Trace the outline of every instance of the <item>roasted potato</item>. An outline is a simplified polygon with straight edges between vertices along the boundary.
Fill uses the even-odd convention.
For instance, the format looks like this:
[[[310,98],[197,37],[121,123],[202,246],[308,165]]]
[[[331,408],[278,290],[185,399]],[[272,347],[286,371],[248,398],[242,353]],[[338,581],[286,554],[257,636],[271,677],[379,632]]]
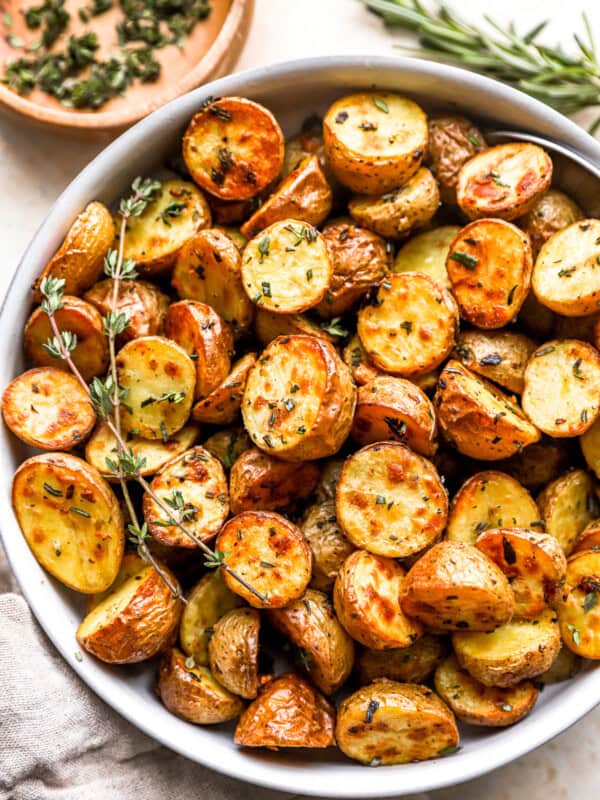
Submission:
[[[550,187],[553,170],[552,162],[548,154],[536,144],[515,142],[491,147],[477,154],[463,165],[459,172],[456,186],[457,202],[462,211],[471,219],[487,217],[499,217],[506,220],[513,220],[527,213]]]
[[[122,559],[125,541],[123,516],[118,501],[109,485],[95,468],[75,456],[65,453],[44,453],[25,460],[15,473],[12,488],[12,505],[21,530],[36,559],[52,575],[65,585],[85,594],[92,594],[106,590],[116,578]]]
[[[339,479],[344,463],[344,458],[328,459],[322,465],[322,469],[320,477],[315,490],[315,499],[319,502],[325,502],[329,500],[335,500]]]
[[[600,659],[600,607],[598,603],[600,596],[600,552],[588,550],[575,553],[568,561],[564,595],[557,607],[561,633],[565,644],[571,651],[582,657],[596,660]]]
[[[468,369],[489,379],[511,392],[521,394],[524,387],[524,373],[527,362],[536,348],[535,343],[525,335],[511,331],[480,331],[472,330],[459,333],[453,356],[464,364]]]
[[[437,666],[447,656],[448,648],[444,637],[427,634],[407,647],[382,650],[370,649],[365,649],[357,656],[356,665],[357,676],[361,685],[368,684],[379,678],[387,678],[395,681],[413,683],[422,683],[428,680]]]
[[[118,284],[115,311],[119,313],[126,313],[128,320],[128,324],[124,331],[117,336],[117,342],[121,345],[132,339],[150,335],[161,335],[164,330],[164,322],[169,303],[169,297],[148,281],[139,280],[120,280]],[[96,308],[99,313],[104,316],[113,308],[114,280],[109,278],[95,284],[85,293],[84,298],[87,302]],[[61,326],[59,322],[59,327],[74,330],[72,326],[67,325]],[[75,352],[80,348],[78,333],[78,347]]]
[[[600,520],[596,519],[585,527],[577,539],[574,548],[572,552],[575,553],[587,550],[591,550],[596,551],[600,550]]]
[[[6,388],[2,396],[2,415],[5,423],[16,436],[30,446],[45,450],[68,450],[83,443],[96,423],[96,414],[87,393],[74,376],[52,367],[37,367],[17,376]]]
[[[498,468],[510,475],[529,490],[539,489],[560,475],[566,468],[568,464],[568,452],[561,441],[553,440],[549,438],[544,438],[538,442],[528,446],[505,461],[497,462]]]
[[[491,383],[470,371],[458,361],[450,359],[440,375],[434,401],[439,425],[447,440],[465,455],[475,459],[496,460],[507,458],[540,439],[540,432],[528,419],[514,400]]]
[[[256,335],[261,343],[266,346],[272,341],[280,336],[299,335],[315,336],[335,345],[335,338],[328,333],[320,326],[302,314],[278,314],[259,307],[256,312],[254,327]]]
[[[596,477],[600,477],[600,419],[597,419],[579,439],[582,453],[589,468],[595,473]]]
[[[584,218],[584,214],[574,201],[562,192],[556,189],[550,189],[539,198],[527,214],[516,221],[529,236],[534,257],[538,254],[544,243],[559,231]]]
[[[276,750],[280,748],[296,747],[309,748],[325,748],[335,744],[334,730],[335,720],[335,710],[320,693],[315,690],[309,682],[297,675],[287,672],[273,680],[249,706],[242,714],[235,731],[234,743],[246,747],[264,747]]]
[[[243,427],[218,430],[203,443],[204,448],[218,458],[226,469],[229,469],[241,454],[252,447],[252,443],[247,433]]]
[[[248,353],[233,365],[231,371],[224,381],[206,397],[198,402],[192,409],[192,416],[194,420],[204,423],[224,425],[233,423],[238,416],[241,406],[243,394],[248,374],[256,362],[256,353]]]
[[[504,688],[513,687],[528,679],[536,677],[549,669],[559,652],[561,645],[560,633],[556,613],[550,609],[546,609],[537,618],[530,620],[514,620],[505,624],[491,632],[483,633],[474,631],[453,633],[452,640],[456,657],[461,667],[465,669],[478,681],[486,686]]]
[[[497,565],[473,546],[462,542],[444,541],[432,546],[409,570],[402,585],[400,600],[402,610],[411,618],[418,620],[432,630],[443,631],[453,630],[492,631],[510,620],[515,609],[515,601],[507,579]]]
[[[486,143],[481,131],[469,120],[456,114],[429,118],[429,139],[427,155],[427,159],[438,182],[442,201],[447,204],[456,205],[456,187],[460,170],[465,163],[475,155],[485,149]]]
[[[369,361],[358,336],[354,335],[348,342],[343,351],[343,360],[351,371],[353,379],[358,386],[361,386],[371,382],[375,377],[385,374]]]
[[[344,534],[337,521],[335,510],[335,503],[333,499],[329,499],[311,506],[308,510],[301,524],[301,528],[312,552],[312,575],[310,585],[315,589],[327,592],[332,589],[336,577],[344,561],[353,552],[354,547]]]
[[[451,289],[451,285],[446,268],[446,261],[450,245],[461,229],[457,226],[447,225],[428,230],[412,237],[397,252],[392,268],[392,272],[420,272],[430,276],[441,286],[446,289]]]
[[[582,668],[583,664],[581,657],[577,655],[567,647],[563,646],[551,666],[547,671],[536,677],[536,684],[540,684],[543,686],[559,683],[574,677]]]
[[[336,728],[336,738],[339,747],[345,755],[361,763],[374,766],[408,763],[433,758],[458,747],[459,735],[453,713],[430,688],[416,684],[400,683],[385,679],[379,679],[359,690],[342,701],[338,709]]]
[[[237,608],[230,611],[220,618],[216,624],[208,645],[209,659],[211,671],[216,680],[233,694],[249,699],[256,698],[258,691],[258,668],[260,617],[258,610],[247,608]]]
[[[352,638],[369,648],[381,649],[408,647],[424,633],[421,625],[407,617],[400,608],[399,599],[405,571],[396,561],[369,553],[363,550],[357,550],[348,557],[340,569],[336,578],[333,597],[337,617]]]
[[[588,473],[581,469],[576,469],[566,473],[553,481],[541,492],[537,499],[537,503],[547,532],[557,538],[567,556],[571,553],[580,535],[587,525],[593,521],[598,515],[598,503],[594,494],[592,481]]]
[[[322,122],[322,118],[316,114],[312,114],[303,120],[301,127],[298,133],[286,139],[285,146],[284,163],[281,175],[287,176],[307,155],[317,155],[322,168],[327,169],[326,159],[324,155]]]
[[[370,302],[358,312],[357,332],[362,346],[370,361],[379,369],[404,377],[408,377],[428,372],[438,366],[449,354],[454,346],[458,323],[458,308],[452,295],[423,273],[393,273],[383,280]]]
[[[87,613],[91,612],[97,605],[122,586],[130,577],[139,573],[147,564],[141,556],[136,552],[128,551],[123,556],[119,570],[115,579],[109,587],[101,592],[94,593],[86,596],[85,608]]]

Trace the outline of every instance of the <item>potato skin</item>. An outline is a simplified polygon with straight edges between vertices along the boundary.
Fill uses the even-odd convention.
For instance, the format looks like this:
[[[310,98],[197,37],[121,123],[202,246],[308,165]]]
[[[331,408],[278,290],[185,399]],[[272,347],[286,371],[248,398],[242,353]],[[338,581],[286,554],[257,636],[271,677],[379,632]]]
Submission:
[[[206,397],[198,402],[192,409],[192,416],[194,420],[202,423],[224,425],[233,423],[237,419],[241,406],[244,388],[249,371],[256,362],[257,357],[256,353],[248,353],[233,365],[230,373],[221,384]]]
[[[448,116],[430,117],[429,122],[429,139],[427,155],[427,159],[438,182],[442,201],[446,204],[456,205],[456,187],[460,170],[467,161],[486,147],[485,139],[479,129],[467,118],[457,115],[446,115]]]
[[[577,539],[574,547],[572,553],[573,554],[586,550],[591,550],[596,551],[600,550],[600,520],[596,519],[588,524],[583,530]]]
[[[529,236],[534,257],[538,254],[544,243],[559,231],[584,218],[584,214],[574,201],[562,192],[556,189],[549,189],[536,202],[527,214],[517,220],[517,223]]]
[[[328,593],[333,587],[335,579],[346,558],[354,551],[354,547],[344,534],[336,519],[334,498],[317,503],[309,508],[301,524],[301,528],[311,549],[313,566],[312,568],[311,587]]]
[[[225,469],[229,469],[241,454],[252,447],[252,443],[247,433],[243,427],[236,427],[232,428],[224,429],[219,430],[207,439],[205,441],[203,445],[207,451],[216,456],[221,462]]]
[[[359,337],[356,335],[352,336],[343,350],[343,357],[344,361],[350,370],[355,383],[360,386],[370,383],[375,377],[385,374],[371,363],[361,344]]]
[[[257,610],[249,608],[237,608],[230,611],[218,620],[208,644],[209,662],[212,673],[216,680],[229,691],[244,698],[251,699],[258,694],[258,667],[260,616]]]
[[[537,497],[537,503],[548,533],[556,537],[560,543],[566,555],[570,555],[583,530],[594,520],[596,507],[592,481],[588,473],[581,469],[575,469],[564,474],[550,483]]]
[[[472,330],[459,333],[453,356],[469,369],[496,383],[511,392],[521,394],[524,387],[524,373],[527,362],[536,348],[535,343],[525,335],[510,331],[483,331]]]
[[[429,634],[425,635],[407,647],[382,650],[372,649],[365,649],[357,655],[356,666],[357,677],[360,685],[366,685],[379,678],[386,678],[396,681],[410,683],[425,683],[434,671],[436,667],[446,656],[448,652],[448,645],[444,637]]]
[[[568,452],[561,442],[547,438],[544,438],[538,442],[528,446],[505,461],[497,462],[497,467],[508,474],[524,486],[530,491],[537,490],[557,477],[568,467]]]
[[[560,628],[564,643],[574,653],[585,658],[596,660],[600,659],[600,610],[598,603],[600,591],[600,553],[594,549],[576,553],[568,561],[564,596],[557,606]]]
[[[120,280],[118,289],[116,310],[127,314],[129,322],[128,326],[117,338],[117,342],[121,345],[132,339],[149,335],[162,335],[164,328],[164,322],[170,299],[154,285],[141,279],[136,280]],[[114,285],[113,279],[108,278],[93,285],[84,295],[84,299],[93,306],[104,316],[111,310]]]

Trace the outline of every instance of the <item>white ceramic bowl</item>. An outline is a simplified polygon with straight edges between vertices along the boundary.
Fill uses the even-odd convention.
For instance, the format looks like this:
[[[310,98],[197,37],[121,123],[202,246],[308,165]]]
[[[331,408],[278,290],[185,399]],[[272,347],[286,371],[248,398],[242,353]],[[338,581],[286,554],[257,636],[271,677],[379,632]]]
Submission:
[[[424,791],[459,783],[506,764],[557,735],[600,702],[600,669],[588,669],[569,682],[545,689],[534,711],[522,723],[504,730],[463,730],[461,751],[449,757],[410,765],[369,769],[349,761],[334,750],[271,753],[238,749],[232,742],[230,727],[195,727],[171,715],[153,695],[154,667],[110,668],[84,653],[81,663],[76,657],[75,631],[82,615],[82,599],[49,578],[33,558],[10,510],[11,475],[27,452],[1,425],[0,440],[3,467],[0,488],[5,509],[1,531],[11,566],[36,617],[67,662],[100,697],[140,729],[182,755],[234,777],[261,785],[294,793],[336,797],[382,797]],[[93,198],[112,203],[138,174],[147,175],[157,168],[181,135],[186,124],[207,96],[240,94],[262,101],[272,110],[289,134],[310,111],[322,111],[331,100],[352,89],[376,87],[404,92],[431,108],[458,109],[503,128],[518,128],[557,140],[600,167],[600,146],[580,128],[547,107],[507,87],[474,74],[430,62],[392,57],[356,57],[307,59],[263,68],[221,79],[176,100],[137,124],[102,152],[60,196],[28,248],[10,286],[0,319],[0,388],[24,368],[21,343],[22,330],[30,307],[30,285],[60,242],[75,215]]]

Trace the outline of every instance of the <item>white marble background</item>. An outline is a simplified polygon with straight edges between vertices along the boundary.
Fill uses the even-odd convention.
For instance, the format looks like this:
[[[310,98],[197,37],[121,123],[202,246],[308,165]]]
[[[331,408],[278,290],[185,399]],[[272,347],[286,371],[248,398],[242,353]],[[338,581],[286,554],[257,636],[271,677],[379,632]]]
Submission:
[[[99,144],[33,131],[16,122],[0,117],[0,221],[2,260],[0,271],[0,293],[1,297],[26,245],[56,197],[77,173],[101,148]],[[393,45],[409,41],[409,37],[385,30],[378,19],[368,13],[354,0],[256,0],[256,10],[249,38],[238,65],[242,69],[303,56],[344,53],[393,53]],[[572,729],[533,753],[494,773],[456,788],[415,796],[415,800],[543,800],[593,800],[600,797],[600,711],[600,707]],[[568,48],[571,32],[580,27],[580,11],[586,10],[600,39],[600,5],[599,1],[529,0],[455,0],[455,6],[467,17],[488,13],[501,21],[515,20],[525,32],[543,17],[551,20],[547,33],[548,43],[561,42]],[[249,789],[248,796],[260,800],[261,790]],[[582,114],[580,122],[589,120],[590,114]],[[268,792],[270,798],[278,795]]]

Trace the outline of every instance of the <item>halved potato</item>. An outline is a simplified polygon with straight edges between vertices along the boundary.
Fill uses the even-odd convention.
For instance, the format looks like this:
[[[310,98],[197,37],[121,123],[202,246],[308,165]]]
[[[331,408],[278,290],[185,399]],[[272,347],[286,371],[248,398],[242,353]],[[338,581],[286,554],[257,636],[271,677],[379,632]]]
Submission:
[[[424,686],[379,679],[359,690],[342,701],[338,709],[336,728],[336,738],[339,747],[345,755],[361,763],[373,766],[409,763],[434,758],[456,748],[459,740],[459,734],[453,714],[441,699],[430,689]]]
[[[589,550],[576,553],[568,561],[564,596],[557,606],[561,633],[565,644],[571,651],[585,658],[600,660],[600,552]]]
[[[580,535],[587,525],[597,517],[597,510],[598,506],[591,478],[583,469],[575,469],[564,474],[549,484],[536,499],[547,532],[557,538],[567,556],[571,553]]]
[[[600,477],[600,419],[596,419],[592,426],[581,436],[579,440],[582,453],[589,468],[595,473],[596,477]]]
[[[88,394],[74,376],[52,367],[37,367],[17,376],[6,388],[2,396],[2,414],[5,423],[16,436],[30,446],[45,450],[68,450],[83,443],[93,428],[96,420],[96,414]]]
[[[357,550],[346,559],[336,578],[333,597],[337,617],[352,638],[366,646],[375,649],[407,647],[416,641],[423,633],[422,625],[405,616],[398,600],[406,571],[395,560],[371,554],[363,550]]]
[[[208,647],[210,666],[213,675],[218,682],[231,692],[244,698],[252,699],[258,694],[258,671],[260,616],[257,610],[249,608],[237,608],[228,612],[215,624],[213,633],[209,641]]]
[[[497,565],[471,545],[461,542],[444,541],[435,545],[421,556],[408,572],[402,585],[400,601],[404,613],[434,630],[441,631],[468,629],[472,631],[491,631],[509,621],[513,614],[515,605],[514,598],[507,579]]]
[[[572,553],[577,553],[586,550],[600,551],[600,520],[595,519],[585,527],[577,539],[574,547]]]
[[[193,117],[183,138],[183,157],[194,181],[211,194],[224,200],[243,200],[254,196],[276,179],[282,169],[284,152],[284,137],[275,117],[263,106],[249,99],[240,97],[224,97],[205,104]]]
[[[513,220],[527,213],[551,185],[553,166],[549,155],[540,147],[534,144],[516,142],[491,147],[477,154],[463,165],[458,175],[457,186],[457,202],[463,212],[471,219],[486,217],[499,217],[506,220]]]
[[[391,274],[384,279],[368,305],[364,306],[358,313],[357,331],[361,344],[370,360],[381,370],[406,377],[427,372],[439,365],[449,354],[454,346],[458,323],[458,309],[453,296],[427,275],[407,272]]]
[[[480,331],[472,330],[459,333],[455,350],[453,355],[470,370],[487,378],[514,393],[521,394],[524,387],[524,373],[527,362],[536,348],[535,343],[525,335],[510,331]]]
[[[12,505],[21,530],[35,557],[41,565],[64,585],[86,594],[93,594],[107,589],[116,578],[122,559],[125,541],[123,516],[118,501],[110,487],[95,468],[75,456],[65,453],[46,453],[26,459],[15,472],[12,488]]]
[[[567,647],[563,646],[551,666],[547,671],[536,677],[536,684],[541,684],[542,686],[555,684],[568,680],[573,677],[582,669],[583,665],[582,659]]]
[[[529,421],[514,399],[483,378],[476,375],[459,362],[451,358],[447,363],[440,376],[434,402],[440,427],[446,438],[462,453],[472,458],[484,460],[499,460],[510,456],[540,439],[540,433]]]
[[[308,542],[312,552],[312,576],[310,584],[313,588],[328,592],[332,589],[336,577],[345,560],[353,551],[354,547],[344,534],[337,522],[334,499],[329,499],[311,506],[308,510],[301,524],[301,528]]]
[[[267,511],[246,511],[230,519],[222,528],[216,542],[216,549],[225,554],[226,565],[246,581],[264,597],[259,598],[227,572],[222,572],[226,586],[256,608],[280,608],[301,597],[310,580],[312,563],[311,551],[300,529],[279,514]]]
[[[331,344],[335,344],[335,338],[306,316],[299,314],[277,314],[262,308],[257,307],[254,325],[255,333],[260,342],[265,346],[275,339],[280,336],[299,335],[308,335],[323,339]]]
[[[241,406],[243,394],[248,374],[256,362],[257,353],[248,353],[232,365],[231,371],[224,381],[205,398],[196,403],[192,410],[192,418],[199,422],[222,425],[233,423],[238,416]]]
[[[425,155],[428,140],[427,119],[422,109],[412,101],[400,95],[388,92],[364,92],[345,96],[335,101],[328,110],[323,121],[325,154],[330,168],[337,179],[355,192],[374,194],[390,191],[406,183],[418,169]]]
[[[240,698],[232,694],[216,681],[210,670],[205,666],[194,664],[176,648],[171,648],[163,657],[159,671],[156,692],[167,709],[177,716],[189,722],[202,725],[223,723],[238,717],[244,708]]]
[[[112,584],[106,589],[101,592],[94,593],[86,596],[85,608],[87,613],[91,612],[96,606],[124,584],[130,577],[140,572],[143,568],[147,566],[147,562],[136,552],[132,551],[127,551],[124,555],[118,572],[116,577]]]
[[[252,447],[252,443],[247,433],[243,427],[218,430],[203,443],[206,450],[216,456],[221,462],[225,469],[229,469],[241,455],[244,452]]]
[[[498,468],[510,475],[529,490],[537,490],[557,477],[567,469],[569,453],[562,441],[544,438],[538,442],[528,446],[508,459],[497,463]]]
[[[475,679],[486,686],[503,688],[516,686],[526,679],[534,678],[548,670],[559,653],[561,645],[560,633],[556,613],[550,609],[546,609],[537,618],[530,620],[513,620],[490,632],[455,632],[452,637],[455,654],[460,666],[467,670]]]
[[[360,386],[365,385],[384,373],[372,364],[369,360],[362,346],[358,335],[353,335],[343,350],[343,357],[344,361],[351,371],[355,383]]]
[[[408,242],[401,247],[397,253],[392,268],[392,272],[420,272],[428,275],[444,288],[451,289],[451,285],[446,268],[446,261],[450,245],[460,230],[459,226],[448,225],[434,228],[418,234],[410,238]]]
[[[152,284],[140,279],[135,280],[119,280],[115,310],[126,314],[128,319],[128,325],[122,333],[118,335],[117,342],[121,344],[138,337],[150,335],[162,335],[164,328],[164,322],[170,300],[167,295]],[[108,278],[93,285],[84,295],[84,299],[98,310],[102,315],[106,315],[113,307],[114,282],[113,278]],[[75,329],[67,326],[70,331]],[[64,327],[59,323],[60,329]]]
[[[446,524],[448,509],[447,493],[435,468],[431,463],[398,442],[383,442],[366,446],[349,457],[343,467],[336,493],[337,519],[352,543],[373,553],[394,558],[405,558],[432,544],[442,533]]]
[[[335,718],[335,710],[320,693],[316,691],[308,681],[293,673],[286,673],[279,676],[267,685],[261,693],[242,714],[235,731],[234,743],[246,747],[264,747],[272,749],[299,747],[304,748],[326,748],[335,744],[334,730]]]
[[[411,683],[423,683],[427,681],[437,666],[447,655],[448,647],[444,637],[427,634],[407,647],[382,650],[370,649],[364,649],[357,657],[356,663],[358,679],[361,685],[368,684],[379,678],[386,678],[397,681]]]
[[[481,131],[469,120],[456,114],[429,118],[429,142],[427,156],[440,187],[440,193],[443,202],[450,205],[456,205],[456,187],[460,170],[465,163],[475,155],[485,149],[486,143]]]
[[[225,234],[234,244],[240,253],[242,252],[248,240],[241,232],[239,229],[230,225],[217,225],[212,229]]]
[[[522,397],[523,410],[537,427],[553,437],[571,437],[582,434],[591,427],[600,412],[600,354],[592,345],[573,339],[560,341],[556,340],[543,345],[534,352],[527,365],[524,375],[525,386]],[[547,391],[551,385],[554,391]]]
[[[523,681],[513,686],[505,688],[489,687],[480,683],[458,664],[456,657],[452,654],[437,669],[435,675],[435,689],[460,721],[474,725],[493,727],[503,727],[511,725],[521,720],[531,711],[537,700],[539,691],[531,681]]]
[[[538,254],[543,244],[557,232],[584,218],[584,214],[574,201],[558,189],[550,189],[539,198],[527,214],[518,220],[518,224],[529,236],[534,257]]]

